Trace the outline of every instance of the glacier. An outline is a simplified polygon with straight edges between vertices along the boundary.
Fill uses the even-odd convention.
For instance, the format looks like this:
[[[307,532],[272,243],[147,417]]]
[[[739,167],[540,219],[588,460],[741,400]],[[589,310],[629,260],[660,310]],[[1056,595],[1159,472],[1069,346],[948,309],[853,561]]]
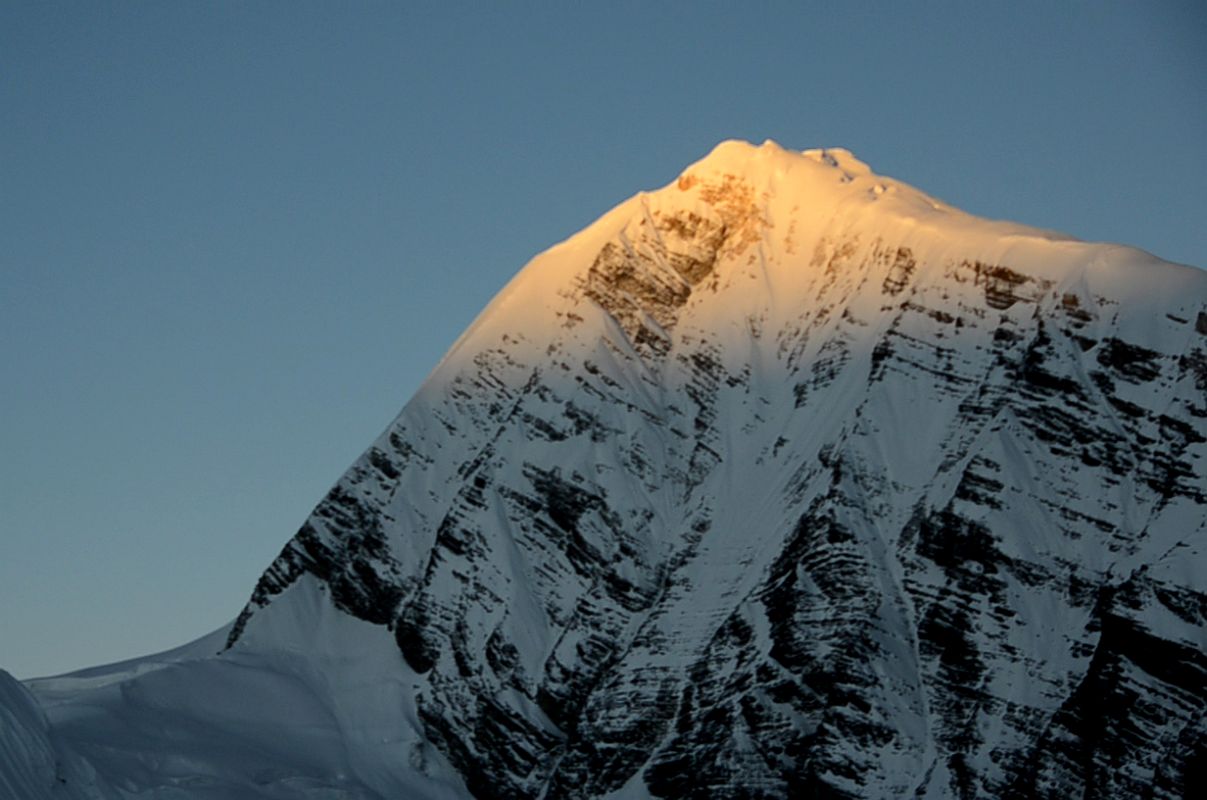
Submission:
[[[243,612],[229,625],[174,652],[22,684],[0,674],[0,789],[29,798],[506,798],[819,797],[832,798],[1189,797],[1207,778],[1207,513],[1207,273],[1135,250],[972,216],[871,169],[845,149],[790,150],[727,141],[660,190],[640,193],[525,266],[463,334],[400,414],[340,479],[260,578]]]

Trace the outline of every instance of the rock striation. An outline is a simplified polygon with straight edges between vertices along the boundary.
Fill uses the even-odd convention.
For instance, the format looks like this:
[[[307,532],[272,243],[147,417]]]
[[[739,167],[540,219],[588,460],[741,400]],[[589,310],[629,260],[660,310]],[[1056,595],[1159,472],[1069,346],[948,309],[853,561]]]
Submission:
[[[326,496],[262,577],[210,665],[277,663],[286,652],[316,694],[338,705],[351,689],[342,671],[307,656],[331,630],[371,630],[381,680],[398,687],[394,706],[376,707],[391,749],[352,743],[343,786],[384,797],[404,779],[412,795],[490,798],[802,797],[839,798],[1185,797],[1204,782],[1207,745],[1207,480],[1207,274],[1123,246],[1083,243],[1051,232],[974,218],[870,169],[844,150],[792,151],[727,141],[664,189],[637,195],[524,268],[462,336],[415,397]],[[71,737],[70,709],[89,692],[67,681],[41,689]],[[273,797],[287,776],[259,782],[225,777],[251,796]]]

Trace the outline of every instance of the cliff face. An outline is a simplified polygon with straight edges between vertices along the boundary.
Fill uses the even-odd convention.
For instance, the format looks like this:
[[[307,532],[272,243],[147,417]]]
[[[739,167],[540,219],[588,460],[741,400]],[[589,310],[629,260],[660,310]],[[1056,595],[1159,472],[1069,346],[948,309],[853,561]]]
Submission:
[[[1132,250],[971,217],[870,170],[844,150],[794,152],[727,142],[665,189],[635,197],[526,267],[467,331],[409,405],[328,494],[261,579],[220,654],[206,663],[257,663],[285,651],[304,662],[319,630],[369,627],[391,637],[381,678],[401,687],[395,702],[399,748],[352,757],[354,778],[371,796],[403,772],[425,791],[488,797],[1180,797],[1203,778],[1207,673],[1204,444],[1207,439],[1207,274]],[[340,698],[347,690],[334,670],[314,691]]]

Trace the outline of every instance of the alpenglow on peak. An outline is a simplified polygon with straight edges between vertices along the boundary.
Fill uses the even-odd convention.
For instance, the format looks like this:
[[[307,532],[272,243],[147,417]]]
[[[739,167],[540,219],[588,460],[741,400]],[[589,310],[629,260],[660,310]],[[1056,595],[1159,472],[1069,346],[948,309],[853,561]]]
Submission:
[[[1207,558],[1205,554],[1207,406],[1207,274],[1136,250],[973,217],[868,168],[847,151],[724,142],[662,189],[639,193],[525,266],[456,342],[423,386],[322,500],[262,576],[231,627],[165,655],[28,684],[46,719],[26,697],[10,703],[33,745],[0,750],[0,770],[54,780],[55,759],[95,788],[187,797],[643,798],[726,797],[1189,797],[1207,742]]]

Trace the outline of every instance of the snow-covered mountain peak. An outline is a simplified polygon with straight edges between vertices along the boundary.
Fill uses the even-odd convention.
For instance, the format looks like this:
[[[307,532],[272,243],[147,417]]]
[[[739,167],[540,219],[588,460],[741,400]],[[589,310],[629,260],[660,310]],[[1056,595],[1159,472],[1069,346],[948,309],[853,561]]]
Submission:
[[[1207,743],[1206,621],[1207,275],[1125,247],[1084,243],[1025,226],[978,219],[869,169],[843,149],[795,151],[726,141],[664,188],[638,194],[526,265],[486,308],[398,416],[335,485],[263,575],[216,657],[212,643],[165,659],[30,685],[48,715],[45,726],[14,692],[0,694],[33,732],[49,730],[116,784],[152,796],[283,797],[663,798],[716,796],[921,797],[1186,796]],[[47,765],[60,744],[47,733],[44,747],[9,750]]]
[[[667,352],[677,340],[671,332],[686,325],[714,337],[740,334],[750,317],[772,326],[792,325],[799,316],[824,310],[840,296],[848,314],[869,318],[886,313],[870,295],[847,296],[868,281],[884,284],[889,296],[946,286],[946,294],[963,296],[970,290],[1013,314],[1027,311],[1015,301],[1040,302],[1045,293],[1081,282],[1118,282],[1113,264],[1148,264],[1167,272],[1171,267],[1138,252],[1079,242],[1063,235],[1011,223],[986,220],[961,212],[899,181],[878,175],[841,147],[792,152],[769,140],[760,146],[734,140],[722,142],[667,186],[635,195],[574,236],[535,258],[492,302],[449,355],[453,362],[506,337],[512,352],[529,347],[534,355],[569,339],[585,343],[609,338],[608,327],[618,325],[628,334],[626,347]],[[1192,283],[1200,273],[1184,275]]]
[[[869,166],[861,161],[848,149],[839,147],[817,148],[798,151],[785,148],[775,141],[767,138],[760,146],[737,138],[720,142],[706,156],[687,168],[684,173],[703,171],[740,174],[749,174],[761,166],[784,172],[804,158],[822,165],[856,175],[871,175],[872,171]]]
[[[717,145],[709,154],[686,169],[675,184],[682,188],[698,179],[732,177],[754,187],[760,194],[786,192],[797,201],[819,192],[824,195],[833,183],[849,183],[857,177],[876,177],[869,167],[844,148],[825,148],[800,151],[789,150],[769,139],[759,146],[740,140],[726,140]]]

